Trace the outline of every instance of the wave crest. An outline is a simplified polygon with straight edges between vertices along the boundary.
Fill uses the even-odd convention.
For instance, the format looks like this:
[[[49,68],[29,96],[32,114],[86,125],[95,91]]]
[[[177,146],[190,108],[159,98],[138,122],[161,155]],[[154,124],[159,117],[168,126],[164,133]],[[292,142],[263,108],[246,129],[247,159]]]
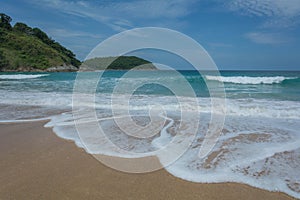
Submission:
[[[37,75],[29,74],[17,74],[13,75],[0,75],[0,79],[10,79],[14,80],[27,79],[31,79],[38,78],[42,77],[49,76],[49,74],[35,74]]]
[[[264,77],[258,77],[240,76],[210,76],[208,75],[204,77],[208,80],[217,81],[226,83],[243,84],[276,84],[280,83],[285,80],[293,79],[297,79],[297,77],[286,77],[282,76]]]

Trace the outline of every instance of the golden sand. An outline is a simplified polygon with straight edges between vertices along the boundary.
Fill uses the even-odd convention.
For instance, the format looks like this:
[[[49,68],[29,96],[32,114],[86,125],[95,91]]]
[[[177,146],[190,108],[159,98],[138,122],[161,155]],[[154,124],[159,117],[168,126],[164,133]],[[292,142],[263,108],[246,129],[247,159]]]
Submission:
[[[248,200],[253,199],[273,199],[293,199],[282,193],[270,192],[255,188],[246,185],[233,183],[211,184],[204,184],[194,183],[182,180],[173,176],[164,170],[160,170],[155,172],[142,174],[130,174],[119,172],[107,167],[102,164],[92,156],[86,153],[83,149],[77,148],[73,142],[64,140],[57,137],[51,130],[43,127],[44,122],[34,122],[30,123],[24,123],[0,124],[0,200],[15,199],[28,199],[32,200],[37,199],[70,199],[74,200],[79,199],[135,199],[139,200],[148,199],[195,199],[199,200],[220,199],[230,200],[239,199]]]

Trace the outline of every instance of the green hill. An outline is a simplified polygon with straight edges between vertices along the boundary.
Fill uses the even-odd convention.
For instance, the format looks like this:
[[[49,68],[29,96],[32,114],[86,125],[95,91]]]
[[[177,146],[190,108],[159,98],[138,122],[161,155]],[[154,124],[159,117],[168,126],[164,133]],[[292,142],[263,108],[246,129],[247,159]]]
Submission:
[[[38,28],[32,28],[25,24],[18,22],[13,26],[10,24],[12,19],[8,16],[0,12],[0,71],[76,71],[80,68],[81,71],[87,71],[102,70],[110,63],[109,67],[106,69],[113,70],[129,70],[133,68],[140,70],[152,70],[157,69],[152,63],[146,60],[133,56],[108,57],[96,58],[88,60],[83,63],[76,59],[75,55],[70,51],[49,37],[48,35]]]
[[[100,57],[87,60],[83,62],[80,68],[81,71],[89,71],[100,70],[104,70],[106,66],[109,66],[105,69],[112,70],[129,70],[135,68],[135,70],[156,70],[157,68],[150,62],[141,58],[139,58],[135,56],[121,56],[117,57]]]
[[[2,13],[0,16],[0,71],[72,71],[77,70],[81,63],[80,61],[76,59],[74,54],[69,50],[64,47],[57,42],[48,37],[46,33],[37,28],[32,28],[23,23],[18,22],[12,27],[10,23],[12,18]]]

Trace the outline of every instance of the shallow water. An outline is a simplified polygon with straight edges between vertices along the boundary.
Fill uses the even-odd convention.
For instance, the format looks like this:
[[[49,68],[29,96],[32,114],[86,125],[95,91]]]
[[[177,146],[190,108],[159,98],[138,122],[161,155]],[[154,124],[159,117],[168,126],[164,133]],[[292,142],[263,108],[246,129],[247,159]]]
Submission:
[[[201,75],[197,72],[191,71],[180,71],[184,79],[178,79],[176,75],[168,71],[139,71],[135,72],[124,80],[120,79],[127,72],[123,71],[106,72],[96,87],[95,104],[83,101],[80,106],[74,107],[72,113],[72,96],[76,73],[0,73],[1,108],[0,121],[29,120],[43,118],[52,119],[46,126],[51,127],[58,136],[71,140],[91,154],[102,154],[123,157],[142,157],[150,155],[156,155],[155,152],[172,141],[176,135],[183,135],[193,141],[189,149],[175,162],[165,167],[167,171],[176,176],[189,181],[205,183],[218,182],[238,182],[273,191],[281,191],[300,199],[300,122],[300,72],[222,72],[220,77],[209,72]],[[222,89],[221,81],[224,82],[226,94],[226,110],[217,111],[217,115],[225,114],[226,118],[221,134],[212,150],[205,158],[198,157],[200,147],[209,128],[212,101],[207,84],[209,83],[216,94],[221,93]],[[120,123],[129,133],[132,126],[128,124],[124,115],[128,111],[134,122],[141,127],[146,127],[151,121],[149,117],[149,110],[153,111],[153,127],[147,128],[147,132],[153,133],[150,137],[144,138],[133,137],[120,128]],[[87,123],[95,121],[88,111],[95,110],[97,121],[103,129],[110,141],[120,149],[114,147],[96,133],[88,129],[78,135],[74,121]],[[116,93],[114,89],[119,85],[140,83],[148,83],[136,89],[132,95],[123,89]],[[87,98],[89,94],[89,86],[93,81],[87,77],[96,75],[86,72],[81,91]],[[167,87],[157,85],[162,81],[175,87],[179,91],[176,96]],[[185,83],[189,83],[195,94],[187,93],[185,87]],[[196,130],[196,136],[189,134],[189,130]],[[157,155],[162,163],[165,158],[161,155]],[[115,96],[112,107],[112,95],[113,91]],[[186,119],[181,120],[183,112]],[[155,125],[160,128],[158,132]],[[194,126],[199,122],[199,127]]]

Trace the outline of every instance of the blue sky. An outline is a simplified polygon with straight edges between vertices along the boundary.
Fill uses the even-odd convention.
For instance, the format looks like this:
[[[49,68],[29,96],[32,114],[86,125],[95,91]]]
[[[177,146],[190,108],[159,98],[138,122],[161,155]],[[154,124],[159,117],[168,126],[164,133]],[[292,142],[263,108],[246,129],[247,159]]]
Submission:
[[[133,28],[150,26],[174,29],[191,37],[201,44],[209,53],[220,69],[269,70],[300,70],[300,0],[160,0],[134,0],[130,1],[88,0],[2,0],[0,10],[13,18],[13,22],[24,22],[33,27],[39,27],[54,39],[73,51],[82,61],[92,49],[102,41],[116,33]]]

